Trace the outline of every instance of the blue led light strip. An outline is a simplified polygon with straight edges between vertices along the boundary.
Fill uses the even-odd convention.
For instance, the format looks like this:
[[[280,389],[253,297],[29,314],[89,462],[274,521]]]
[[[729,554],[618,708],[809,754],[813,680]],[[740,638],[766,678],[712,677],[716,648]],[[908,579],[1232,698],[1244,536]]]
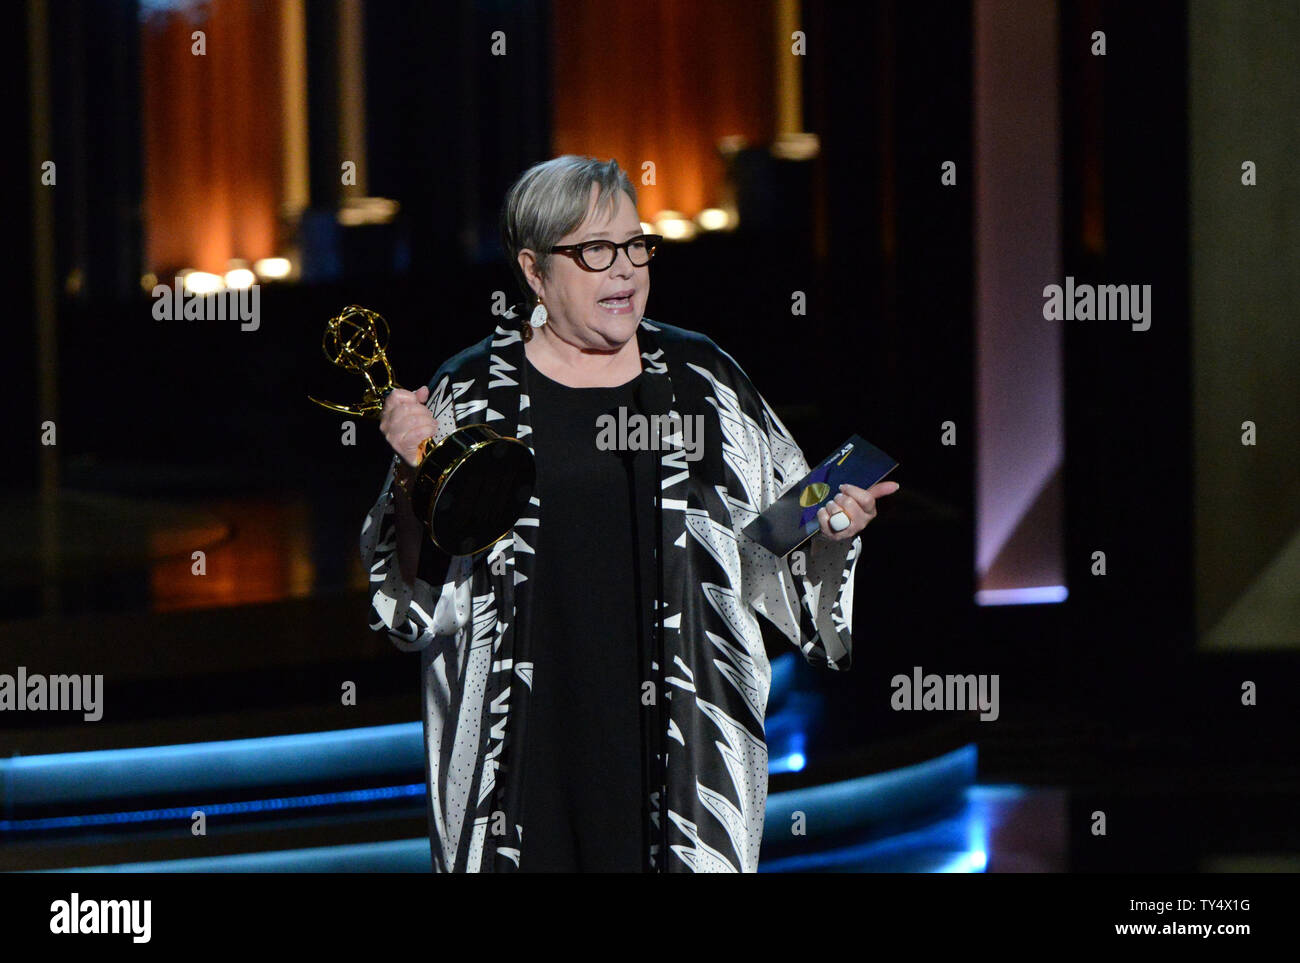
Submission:
[[[1063,603],[1068,597],[1068,588],[1062,585],[1041,586],[1001,589],[990,589],[975,591],[975,604],[983,606]]]
[[[189,820],[195,811],[201,811],[207,816],[238,815],[276,811],[285,811],[418,797],[423,797],[426,787],[422,782],[404,785],[276,798],[159,809],[11,820],[0,820],[0,832],[45,831],[168,821]]]
[[[788,812],[801,811],[810,814],[808,835],[815,836],[834,833],[893,818],[907,812],[928,808],[958,797],[976,781],[978,748],[972,743],[920,763],[828,784],[817,785],[768,795],[765,816],[765,837],[789,833]]]
[[[799,807],[809,813],[814,824],[846,823],[838,829],[897,814],[918,802],[965,792],[970,801],[988,803],[972,786],[977,759],[977,747],[971,744],[924,762],[875,775],[771,795],[767,811],[770,832],[775,811]],[[108,866],[84,867],[71,872],[232,872],[269,871],[291,872],[428,871],[428,839],[419,838],[375,843]],[[194,808],[210,814],[223,814],[287,810],[390,799],[423,797],[426,788],[422,782],[400,786],[196,807],[0,822],[0,830],[36,830],[168,820],[189,819]],[[983,871],[987,859],[984,827],[989,815],[978,809],[975,819],[967,808],[964,837],[955,844],[932,827],[919,836],[896,840],[878,840],[859,848],[765,861],[760,871],[806,870],[813,868],[832,868],[848,859],[878,857],[920,842],[926,850],[938,842],[944,851],[934,868],[944,871]],[[953,824],[940,824],[950,837]]]
[[[388,783],[425,769],[422,723],[410,723],[234,740],[0,758],[0,804],[16,808],[59,804],[72,805],[164,794],[215,795],[237,789],[255,790],[261,786],[298,782],[321,784],[337,779],[365,779]]]

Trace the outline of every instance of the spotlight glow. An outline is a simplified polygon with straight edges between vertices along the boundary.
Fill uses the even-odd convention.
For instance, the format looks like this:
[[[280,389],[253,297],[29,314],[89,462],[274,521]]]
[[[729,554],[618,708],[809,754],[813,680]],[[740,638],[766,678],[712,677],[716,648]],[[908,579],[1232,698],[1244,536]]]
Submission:
[[[806,758],[801,752],[794,752],[781,759],[773,760],[770,764],[769,768],[771,772],[795,772],[802,771],[806,764]]]
[[[216,293],[224,289],[224,280],[221,276],[207,272],[191,271],[183,273],[185,291],[197,295],[204,295]]]
[[[277,280],[287,278],[291,272],[292,265],[288,258],[280,257],[271,257],[257,260],[254,265],[254,270],[259,277],[268,280]]]
[[[696,221],[700,228],[706,231],[712,231],[723,230],[730,226],[731,220],[730,216],[726,210],[719,208],[706,208],[697,214]]]
[[[679,212],[670,210],[660,211],[656,221],[657,232],[670,240],[688,240],[693,237],[696,232],[695,224]]]
[[[232,269],[225,274],[225,280],[226,286],[232,289],[246,289],[251,287],[255,283],[256,277],[252,271],[245,268]]]

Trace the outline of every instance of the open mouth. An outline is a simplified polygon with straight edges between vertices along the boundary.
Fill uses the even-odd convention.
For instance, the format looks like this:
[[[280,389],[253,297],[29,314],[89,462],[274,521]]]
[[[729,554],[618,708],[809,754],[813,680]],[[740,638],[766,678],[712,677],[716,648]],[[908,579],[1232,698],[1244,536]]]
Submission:
[[[613,296],[599,300],[597,303],[606,309],[615,311],[626,310],[630,308],[632,301],[633,291],[625,291]]]

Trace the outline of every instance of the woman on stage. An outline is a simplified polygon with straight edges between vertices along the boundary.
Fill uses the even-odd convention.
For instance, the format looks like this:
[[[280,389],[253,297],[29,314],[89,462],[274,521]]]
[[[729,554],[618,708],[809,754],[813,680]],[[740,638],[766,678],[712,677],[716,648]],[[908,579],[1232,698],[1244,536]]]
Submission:
[[[657,236],[643,234],[633,186],[616,163],[566,155],[528,169],[508,192],[502,215],[503,242],[531,310],[444,363],[425,388],[389,394],[380,427],[396,454],[382,493],[363,524],[362,553],[372,584],[371,628],[387,631],[399,648],[421,652],[431,847],[436,871],[756,871],[764,819],[768,763],[763,726],[771,675],[757,617],[764,615],[814,664],[845,670],[850,664],[853,575],[864,529],[896,482],[841,491],[832,517],[819,510],[820,532],[782,561],[740,531],[810,470],[797,444],[734,360],[704,335],[643,318]],[[394,475],[410,476],[422,441],[475,422],[519,439],[533,448],[538,477],[531,506],[507,535],[474,556],[447,556],[426,537]],[[701,419],[703,445],[690,450],[676,434],[650,450],[643,435],[622,435],[620,447],[598,442],[603,415]]]

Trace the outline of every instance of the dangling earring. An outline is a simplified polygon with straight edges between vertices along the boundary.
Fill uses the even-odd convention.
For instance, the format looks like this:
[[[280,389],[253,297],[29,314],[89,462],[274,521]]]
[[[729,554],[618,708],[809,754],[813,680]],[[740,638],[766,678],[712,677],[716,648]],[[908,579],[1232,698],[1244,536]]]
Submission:
[[[536,329],[540,328],[547,323],[548,317],[548,312],[545,306],[540,299],[532,312],[529,322],[532,328]]]

